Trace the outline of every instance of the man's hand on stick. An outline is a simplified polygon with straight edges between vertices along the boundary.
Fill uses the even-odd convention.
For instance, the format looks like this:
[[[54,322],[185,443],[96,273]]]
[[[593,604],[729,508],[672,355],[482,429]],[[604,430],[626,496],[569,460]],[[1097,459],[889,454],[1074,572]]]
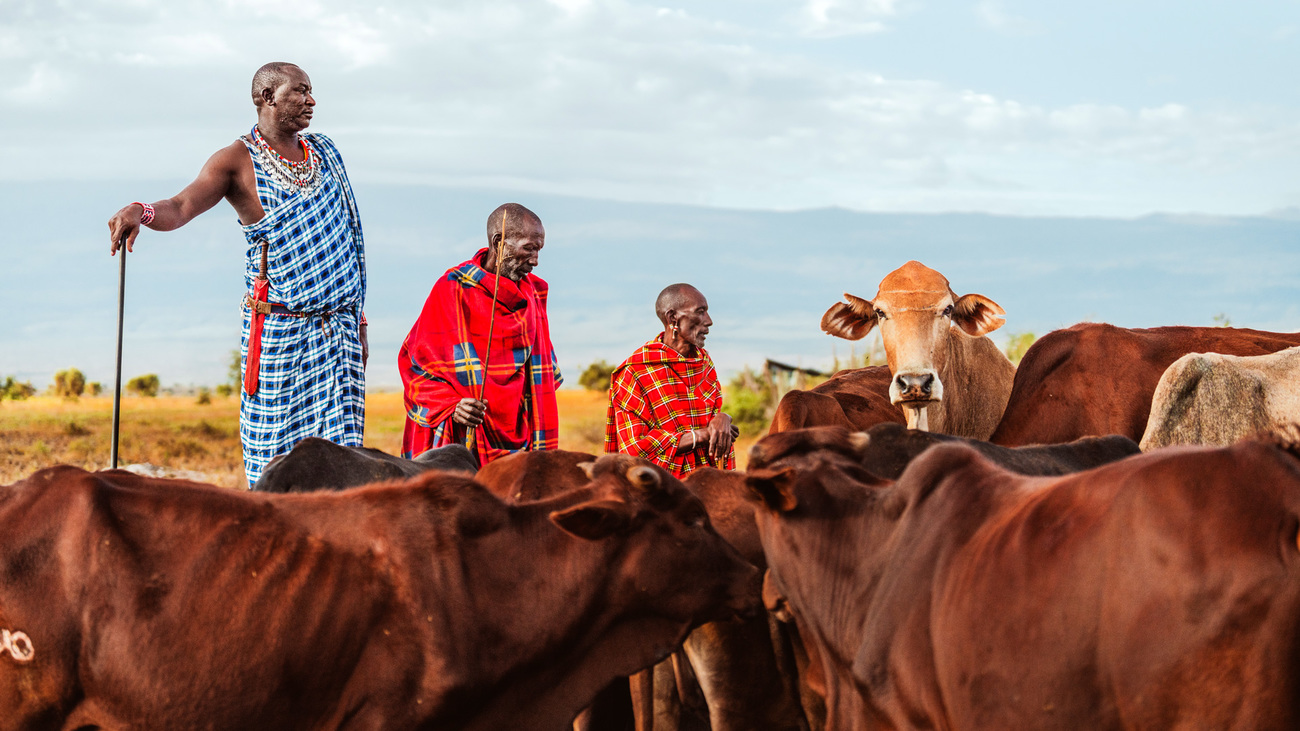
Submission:
[[[463,398],[457,405],[453,413],[453,421],[466,426],[477,427],[483,423],[485,415],[486,403],[473,398]]]
[[[708,444],[708,454],[716,462],[725,459],[731,448],[738,433],[738,429],[732,425],[730,417],[724,413],[719,413],[704,429]]]
[[[141,229],[141,219],[144,209],[139,203],[131,203],[121,209],[109,219],[108,224],[110,231],[110,255],[115,255],[124,241],[128,252],[133,252],[133,244]]]

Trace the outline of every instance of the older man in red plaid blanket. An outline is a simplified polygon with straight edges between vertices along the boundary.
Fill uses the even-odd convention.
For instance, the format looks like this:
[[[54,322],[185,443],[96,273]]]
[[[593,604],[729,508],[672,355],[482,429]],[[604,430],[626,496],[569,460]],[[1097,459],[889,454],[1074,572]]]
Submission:
[[[546,309],[548,285],[533,274],[546,234],[538,216],[520,204],[508,203],[497,208],[487,219],[488,248],[480,249],[473,258],[447,271],[436,283],[399,353],[399,370],[403,381],[407,416],[401,453],[410,459],[423,451],[455,442],[467,444],[482,465],[515,451],[557,449],[558,423],[555,390],[562,382],[551,341]]]
[[[665,288],[656,300],[656,312],[665,329],[616,368],[612,376],[605,439],[605,452],[621,452],[647,458],[680,478],[703,465],[735,469],[734,440],[738,433],[727,414],[721,413],[722,391],[712,362],[703,345],[712,324],[706,299],[694,286],[678,283]]]

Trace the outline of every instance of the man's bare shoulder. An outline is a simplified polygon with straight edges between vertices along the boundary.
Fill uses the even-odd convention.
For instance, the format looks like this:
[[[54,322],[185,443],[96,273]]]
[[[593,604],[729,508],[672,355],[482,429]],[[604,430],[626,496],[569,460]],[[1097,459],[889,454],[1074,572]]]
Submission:
[[[210,157],[207,165],[231,171],[239,170],[251,162],[244,142],[237,139],[229,145],[220,149]]]

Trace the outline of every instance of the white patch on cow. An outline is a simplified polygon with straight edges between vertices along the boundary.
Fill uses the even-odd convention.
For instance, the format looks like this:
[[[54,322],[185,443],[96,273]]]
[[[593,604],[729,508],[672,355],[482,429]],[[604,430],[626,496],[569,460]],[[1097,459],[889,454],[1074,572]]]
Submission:
[[[923,431],[929,431],[928,420],[928,407],[924,406],[920,406],[906,405],[904,410],[907,420],[907,428]]]
[[[17,663],[29,663],[34,657],[34,647],[29,637],[21,631],[12,632],[7,629],[0,629],[0,651],[7,651]]]

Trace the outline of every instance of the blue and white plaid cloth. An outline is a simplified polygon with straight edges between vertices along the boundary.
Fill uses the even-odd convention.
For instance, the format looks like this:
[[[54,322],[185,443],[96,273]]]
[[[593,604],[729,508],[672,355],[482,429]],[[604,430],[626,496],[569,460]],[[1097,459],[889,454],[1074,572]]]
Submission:
[[[266,215],[257,223],[242,227],[248,244],[245,278],[250,293],[260,268],[262,240],[269,242],[268,270],[270,302],[284,304],[290,311],[328,314],[302,318],[271,314],[264,319],[258,393],[241,397],[241,436],[246,474],[251,487],[273,457],[286,453],[302,439],[313,435],[347,446],[361,446],[364,423],[364,377],[358,323],[366,292],[364,245],[359,215],[341,157],[331,140],[321,134],[301,134],[321,162],[320,180],[308,190],[293,190],[283,187],[262,169],[255,144],[245,139],[253,161],[258,195]],[[246,364],[252,311],[244,307],[240,360]]]

